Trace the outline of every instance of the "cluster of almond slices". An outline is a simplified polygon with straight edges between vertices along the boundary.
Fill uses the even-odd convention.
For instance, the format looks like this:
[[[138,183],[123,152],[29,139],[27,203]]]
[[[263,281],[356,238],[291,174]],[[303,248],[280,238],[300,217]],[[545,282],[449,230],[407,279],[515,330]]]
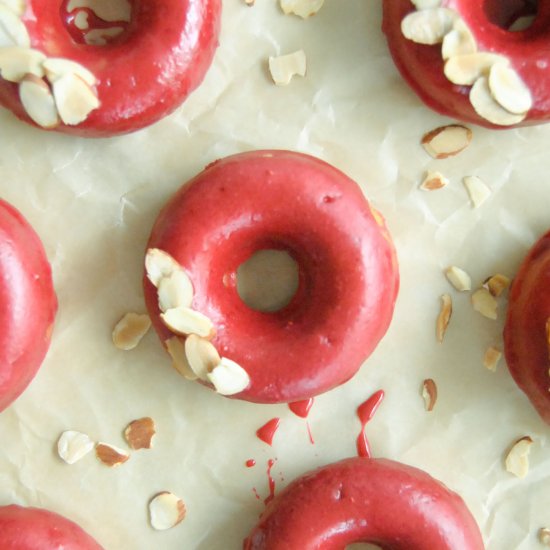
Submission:
[[[442,0],[412,0],[418,10],[407,15],[400,24],[403,36],[417,43],[429,45],[442,43],[442,56],[445,62],[444,71],[445,75],[454,85],[471,86],[469,98],[472,105],[478,115],[496,125],[507,126],[520,123],[525,118],[533,103],[530,91],[516,71],[511,66],[508,58],[499,54],[479,51],[475,38],[467,25],[456,11],[441,6]]]
[[[244,390],[250,383],[249,375],[241,366],[229,359],[220,356],[216,348],[211,341],[215,334],[214,324],[207,316],[191,308],[194,291],[192,282],[182,266],[169,254],[159,249],[152,248],[147,251],[145,262],[147,277],[157,290],[161,321],[175,335],[165,341],[165,346],[173,361],[174,368],[187,379],[194,380],[199,379],[212,384],[217,392],[223,395],[234,395]]]
[[[77,125],[86,119],[91,112],[99,107],[100,103],[94,88],[97,82],[96,77],[88,70],[77,62],[62,58],[49,58],[42,52],[30,47],[30,38],[26,27],[21,18],[25,8],[24,3],[19,0],[0,0],[0,75],[4,80],[18,84],[20,101],[28,116],[39,126],[49,129],[55,128],[62,122],[67,125]]]

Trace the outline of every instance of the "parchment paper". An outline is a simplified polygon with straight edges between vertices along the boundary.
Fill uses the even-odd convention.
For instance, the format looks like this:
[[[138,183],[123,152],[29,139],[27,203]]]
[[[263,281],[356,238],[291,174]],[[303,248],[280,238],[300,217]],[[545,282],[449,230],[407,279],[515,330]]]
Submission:
[[[497,271],[512,277],[529,246],[549,227],[550,126],[498,132],[475,128],[471,146],[457,157],[434,162],[419,145],[422,133],[450,121],[428,110],[406,86],[392,64],[381,29],[381,2],[370,0],[327,0],[321,12],[307,21],[282,14],[275,0],[259,0],[250,8],[241,0],[225,0],[220,46],[206,80],[178,112],[149,129],[123,137],[93,141],[38,131],[21,123],[3,109],[0,113],[0,195],[21,210],[42,237],[53,267],[60,306],[51,350],[38,376],[20,399],[0,415],[0,505],[13,502],[52,509],[78,522],[108,550],[237,549],[264,507],[253,491],[267,497],[267,459],[277,458],[272,472],[278,489],[307,470],[355,454],[355,440],[360,430],[354,409],[375,391],[383,387],[387,398],[366,430],[374,453],[421,467],[462,495],[479,523],[489,550],[536,549],[538,528],[550,524],[550,431],[512,381],[503,361],[494,374],[481,365],[487,345],[501,346],[505,299],[499,307],[499,321],[489,321],[472,310],[468,295],[454,292],[441,271],[453,263],[471,272],[475,286]],[[315,445],[309,442],[305,423],[283,406],[260,406],[226,399],[177,375],[153,332],[133,352],[118,351],[111,342],[112,325],[127,311],[143,311],[141,272],[145,241],[159,209],[178,186],[218,157],[255,148],[284,148],[311,153],[333,164],[355,179],[386,218],[399,252],[401,289],[392,326],[372,357],[351,382],[317,399],[309,418]],[[60,432],[75,428],[98,440],[125,447],[121,432],[130,420],[149,415],[156,421],[158,432],[154,450],[135,452],[127,463],[112,471],[90,455],[72,467],[62,463],[54,451]],[[183,523],[169,532],[154,532],[148,524],[147,501],[160,490],[170,490],[184,498],[189,513]],[[274,86],[265,70],[268,56],[302,49],[308,57],[308,75],[284,88]],[[503,470],[503,454],[514,440],[528,434],[534,439],[528,476],[521,481]],[[493,190],[483,207],[473,210],[460,179],[468,174],[481,176]],[[441,293],[452,293],[455,311],[443,345],[435,341],[435,324]],[[439,169],[452,180],[448,188],[427,194],[417,188],[426,169]],[[283,419],[272,448],[254,437],[256,429],[276,415]],[[420,392],[423,379],[434,378],[440,397],[433,412],[426,413]],[[252,469],[243,464],[251,457],[258,462]]]

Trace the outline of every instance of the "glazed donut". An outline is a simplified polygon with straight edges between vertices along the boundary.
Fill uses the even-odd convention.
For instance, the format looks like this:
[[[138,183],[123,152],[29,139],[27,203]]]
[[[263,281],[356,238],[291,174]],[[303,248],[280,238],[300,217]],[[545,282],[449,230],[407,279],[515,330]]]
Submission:
[[[0,336],[0,412],[21,394],[36,374],[48,350],[57,306],[57,302],[53,287],[51,270],[40,239],[22,215],[6,202],[0,200],[0,325],[1,329]]]
[[[423,471],[391,460],[363,458],[358,457],[344,460],[321,468],[307,474],[294,481],[267,506],[258,523],[244,543],[243,550],[342,550],[352,543],[369,543],[378,545],[383,549],[404,550],[484,550],[483,541],[475,520],[460,497]]]
[[[187,272],[194,288],[192,308],[211,319],[217,331],[212,342],[221,355],[241,366],[249,375],[249,385],[235,396],[248,401],[266,403],[289,402],[310,398],[347,381],[371,353],[388,328],[392,315],[398,287],[398,269],[394,248],[381,216],[370,207],[357,184],[332,166],[311,156],[285,151],[257,151],[237,155],[215,162],[181,188],[163,209],[154,226],[148,245],[148,249],[161,249],[173,257]],[[285,250],[296,261],[299,274],[298,289],[288,305],[273,313],[256,311],[246,306],[237,293],[237,268],[257,252],[265,249]],[[146,276],[144,282],[146,303],[154,325],[162,341],[166,343],[172,334],[161,320],[156,290]]]
[[[0,507],[0,549],[5,550],[102,550],[101,546],[89,535],[73,522],[57,514],[46,510],[35,508],[28,508],[14,505]]]
[[[550,64],[550,2],[546,0],[535,2],[531,0],[412,0],[384,0],[383,26],[392,56],[401,74],[426,105],[444,115],[491,128],[513,127],[545,122],[550,119],[550,78],[547,68]],[[515,32],[508,30],[515,20],[537,13],[531,27]]]
[[[46,128],[88,137],[112,136],[137,130],[153,123],[175,110],[201,82],[212,60],[217,45],[221,11],[221,0],[169,0],[157,1],[127,0],[129,10],[117,10],[116,5],[122,2],[95,2],[106,11],[104,18],[116,19],[117,15],[126,19],[108,22],[100,18],[80,0],[64,0],[61,4],[47,0],[28,0],[20,19],[23,27],[14,27],[14,48],[0,48],[0,70],[5,79],[0,78],[0,102],[23,121]],[[86,21],[80,25],[97,24],[97,29],[81,31],[75,24],[78,14],[84,14]],[[15,62],[27,67],[19,72],[12,67]],[[10,9],[0,5],[0,27],[3,21],[1,15]],[[109,36],[108,30],[119,30],[116,36]],[[79,64],[66,64],[67,59]],[[103,30],[103,35],[91,34]]]
[[[550,298],[548,291],[550,284],[550,232],[547,232],[533,247],[526,256],[510,289],[508,310],[504,331],[504,351],[509,370],[517,384],[528,397],[545,422],[550,423]]]

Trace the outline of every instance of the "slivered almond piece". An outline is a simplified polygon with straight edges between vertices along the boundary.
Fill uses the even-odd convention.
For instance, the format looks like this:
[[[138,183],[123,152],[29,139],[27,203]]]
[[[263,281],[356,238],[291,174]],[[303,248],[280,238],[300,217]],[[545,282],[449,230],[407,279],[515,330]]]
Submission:
[[[216,391],[222,395],[233,395],[239,393],[248,387],[250,380],[248,373],[239,365],[233,361],[222,357],[220,364],[215,367],[211,372],[207,373],[208,380],[212,383]]]
[[[77,125],[84,121],[92,111],[98,108],[100,103],[92,88],[82,79],[78,75],[71,73],[67,73],[54,81],[52,84],[53,93],[58,111],[63,122],[67,125]]]
[[[289,54],[276,57],[270,56],[269,59],[269,70],[274,83],[279,86],[284,86],[289,84],[294,75],[298,75],[303,77],[306,73],[306,58],[304,50],[299,50]]]
[[[145,266],[147,277],[157,289],[162,278],[170,276],[174,271],[180,271],[184,269],[171,255],[164,251],[156,248],[151,248],[147,250],[145,258]]]
[[[40,78],[45,75],[42,65],[47,57],[41,52],[34,49],[17,46],[9,47],[0,48],[0,74],[3,79],[12,82],[19,82],[24,78],[26,74],[31,74]]]
[[[538,532],[538,535],[539,541],[547,546],[550,546],[550,528],[540,528]]]
[[[488,199],[491,194],[491,191],[487,185],[479,177],[475,176],[467,176],[463,178],[463,183],[467,191],[471,201],[474,208],[478,208]]]
[[[19,97],[23,107],[30,118],[38,125],[47,129],[55,128],[60,122],[54,99],[49,87],[44,80],[33,75],[26,75],[21,81],[19,85]]]
[[[252,6],[255,4],[255,0],[244,0],[247,5]]]
[[[498,304],[494,296],[492,296],[488,290],[484,288],[480,288],[471,295],[471,301],[473,308],[486,318],[496,320],[497,318],[497,310]]]
[[[215,331],[212,321],[205,315],[193,309],[185,307],[176,307],[168,310],[160,315],[161,319],[168,328],[176,334],[183,335],[195,334],[207,338],[214,337]]]
[[[426,411],[431,412],[433,409],[437,400],[437,387],[433,379],[427,379],[423,381],[422,392],[422,396],[424,400],[425,406]]]
[[[467,272],[460,268],[456,266],[450,266],[445,270],[445,274],[447,278],[454,288],[459,291],[471,291],[471,279]]]
[[[485,352],[483,361],[484,367],[493,372],[495,372],[498,364],[502,356],[502,352],[495,347],[491,346]]]
[[[158,286],[158,297],[159,309],[163,312],[176,307],[190,307],[192,302],[194,293],[193,286],[189,277],[182,268],[178,266],[178,269],[174,270],[171,274],[160,279]]]
[[[18,14],[2,3],[0,3],[0,37],[3,37],[0,43],[0,47],[7,46],[18,46],[30,48],[30,39],[29,34],[25,25],[20,19]]]
[[[442,159],[456,155],[465,149],[471,141],[472,137],[472,130],[462,125],[446,125],[448,126],[439,127],[429,132],[424,135],[421,142],[424,148],[433,158]]]
[[[304,19],[316,14],[320,10],[324,3],[324,0],[280,0],[280,4],[281,8],[285,14],[294,14]]]
[[[435,7],[409,13],[401,22],[401,31],[406,38],[416,43],[430,45],[441,43],[445,35],[452,30],[453,24],[458,16],[456,12],[447,8]]]
[[[420,186],[420,189],[430,191],[437,190],[442,188],[449,184],[449,179],[439,172],[428,171],[423,181]]]
[[[493,65],[491,68],[488,79],[488,84],[492,95],[499,104],[505,109],[511,113],[518,114],[523,114],[531,109],[533,102],[532,96],[530,91],[517,72],[506,63],[499,62]]]
[[[122,464],[128,460],[130,456],[127,452],[121,449],[109,444],[101,442],[97,444],[95,449],[97,458],[104,464],[110,467],[116,467]]]
[[[124,434],[126,440],[131,449],[135,450],[152,448],[152,441],[156,432],[155,428],[155,424],[152,418],[147,417],[146,417],[132,421],[126,428]]]
[[[6,7],[16,14],[17,16],[21,17],[25,11],[26,5],[25,0],[0,0],[0,4],[4,5]]]
[[[483,287],[488,289],[491,294],[495,297],[499,297],[510,285],[511,281],[509,278],[504,275],[500,274],[495,274],[484,281]]]
[[[103,28],[95,29],[91,30],[84,35],[84,42],[89,45],[99,46],[103,46],[108,44],[110,39],[114,38],[120,35],[124,31],[124,27],[111,27],[109,28]]]
[[[525,478],[529,470],[529,461],[528,457],[533,440],[529,436],[525,436],[516,441],[512,446],[505,459],[505,467],[507,471],[519,478]]]
[[[69,13],[78,8],[91,8],[95,15],[104,21],[109,22],[114,22],[123,21],[130,22],[132,11],[131,4],[126,0],[119,0],[115,1],[111,0],[94,0],[92,3],[91,0],[69,0],[66,9]]]
[[[172,366],[177,371],[185,378],[189,380],[197,380],[197,375],[192,370],[186,357],[185,350],[185,345],[181,337],[174,336],[165,341],[165,345],[168,352],[172,359]]]
[[[478,52],[467,54],[454,56],[449,58],[446,62],[444,68],[444,74],[453,84],[471,86],[482,76],[488,75],[491,68],[495,63],[509,63],[506,57],[500,55],[487,52]]]
[[[477,45],[474,37],[469,28],[463,20],[459,18],[454,22],[452,30],[444,36],[442,47],[442,56],[444,60],[457,56],[472,54],[477,52]]]
[[[442,0],[411,0],[415,7],[419,10],[420,10],[439,7],[441,4]]]
[[[447,294],[441,295],[441,308],[436,323],[436,335],[438,343],[442,343],[452,314],[452,302],[451,297]]]
[[[212,371],[221,362],[221,358],[213,344],[207,340],[195,334],[190,334],[185,341],[185,352],[188,363],[192,371],[202,380],[208,380],[208,373]]]
[[[72,60],[64,58],[48,58],[43,64],[44,71],[48,80],[52,83],[64,76],[68,74],[73,74],[81,78],[84,82],[90,86],[94,86],[97,82],[97,79],[94,74],[82,65]]]
[[[93,449],[95,444],[86,434],[75,431],[64,431],[59,438],[57,444],[58,456],[68,464],[72,465],[81,459]]]
[[[166,530],[174,527],[184,519],[186,514],[186,509],[182,499],[169,492],[161,492],[151,499],[149,503],[150,522],[152,527],[156,530]]]
[[[113,330],[112,335],[113,344],[119,349],[124,350],[131,350],[135,348],[151,327],[151,320],[147,314],[127,313],[118,321]]]

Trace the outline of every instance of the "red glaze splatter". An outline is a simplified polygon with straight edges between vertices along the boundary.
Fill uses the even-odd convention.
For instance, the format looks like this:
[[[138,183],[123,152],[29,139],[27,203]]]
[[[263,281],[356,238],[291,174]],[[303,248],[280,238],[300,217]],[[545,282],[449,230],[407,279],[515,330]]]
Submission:
[[[256,461],[253,459],[248,459],[245,463],[245,464],[247,468],[252,468],[254,465],[255,467]]]
[[[252,491],[254,495],[257,500],[261,500],[261,498],[256,488],[254,487],[253,486]]]
[[[269,459],[268,462],[267,473],[268,479],[269,493],[268,497],[263,501],[266,506],[275,498],[275,481],[271,475],[271,471],[275,463],[275,459]]]
[[[357,452],[360,457],[370,458],[371,454],[370,447],[365,432],[366,425],[373,417],[383,400],[385,395],[383,389],[376,392],[357,408],[357,414],[361,423],[361,431],[357,439]]]
[[[272,419],[256,431],[256,434],[258,438],[266,443],[271,446],[272,445],[274,436],[280,424],[280,418],[277,417]]]
[[[302,418],[307,418],[308,415],[314,402],[314,398],[308,398],[310,399],[299,401],[293,402],[288,404],[289,409],[296,415]]]
[[[307,427],[308,435],[310,442],[312,445],[315,444],[315,441],[314,441],[310,425],[309,426],[309,422],[306,423]]]

